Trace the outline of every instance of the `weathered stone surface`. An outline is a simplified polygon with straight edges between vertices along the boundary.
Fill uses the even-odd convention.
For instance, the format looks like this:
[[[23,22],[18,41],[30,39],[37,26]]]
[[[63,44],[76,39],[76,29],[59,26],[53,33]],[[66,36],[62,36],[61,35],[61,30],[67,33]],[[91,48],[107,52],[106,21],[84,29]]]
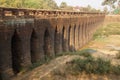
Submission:
[[[18,73],[23,69],[27,69],[28,67],[34,63],[38,62],[42,60],[45,60],[45,57],[53,57],[57,54],[62,53],[60,52],[74,51],[79,49],[87,43],[91,38],[94,32],[101,23],[103,22],[104,18],[104,14],[95,14],[89,13],[91,14],[85,13],[84,14],[86,15],[84,15],[79,12],[58,12],[62,14],[58,15],[57,13],[54,13],[54,15],[49,14],[49,16],[44,14],[44,11],[41,11],[43,14],[33,15],[27,15],[25,14],[21,16],[17,14],[12,14],[12,16],[5,16],[6,13],[0,17],[0,80],[9,80],[11,79],[9,78]],[[9,9],[3,8],[2,11],[6,10],[13,11],[11,10],[18,11],[23,11],[24,14],[24,10],[20,9]],[[28,10],[28,14],[29,12],[31,10]],[[46,11],[48,13],[51,11]]]

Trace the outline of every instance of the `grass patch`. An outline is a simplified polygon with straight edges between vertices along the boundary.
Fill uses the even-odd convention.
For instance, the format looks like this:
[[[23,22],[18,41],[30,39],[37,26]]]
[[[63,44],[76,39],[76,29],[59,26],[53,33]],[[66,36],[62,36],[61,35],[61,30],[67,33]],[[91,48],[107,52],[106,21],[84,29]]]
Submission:
[[[51,57],[45,56],[45,59],[32,64],[29,68],[29,70],[31,70],[44,64],[48,64],[51,60],[55,58],[56,57]]]
[[[119,59],[120,59],[120,51],[118,51],[117,55],[116,53],[116,58]]]
[[[95,52],[94,51],[93,49],[82,49],[84,50],[73,52],[66,52],[58,54],[57,57],[59,56],[72,55],[77,55],[87,57],[91,57],[91,52]]]
[[[111,35],[120,35],[120,23],[109,23],[111,24],[104,25],[104,26],[99,28],[94,34],[93,39],[99,38],[103,38],[108,36]]]
[[[84,59],[77,58],[79,59],[75,59],[68,63],[71,65],[68,65],[67,70],[69,72],[71,73],[69,74],[77,74],[85,72],[87,74],[92,74],[90,73],[95,74],[103,75],[106,74],[115,74],[120,75],[120,66],[119,65],[117,66],[113,66],[110,61],[103,60],[102,58],[98,58],[96,59],[92,57],[88,57]]]
[[[88,52],[91,52],[89,51],[93,49],[83,49],[84,50],[73,52],[65,52],[58,54],[53,58],[52,58],[45,56],[45,60],[40,61],[32,64],[33,65],[29,67],[29,70],[31,70],[41,65],[48,63],[53,59],[61,56],[70,55],[78,55],[86,57],[91,57],[91,54]]]
[[[41,61],[39,62],[33,63],[32,66],[29,67],[29,70],[31,70],[45,63],[45,61]]]
[[[61,77],[66,77],[67,74],[66,74],[65,70],[62,70],[56,69],[52,71],[53,76],[54,75],[57,75]]]
[[[91,53],[93,53],[95,51],[91,49],[84,49],[79,52],[77,54],[81,56],[87,57],[91,57]]]

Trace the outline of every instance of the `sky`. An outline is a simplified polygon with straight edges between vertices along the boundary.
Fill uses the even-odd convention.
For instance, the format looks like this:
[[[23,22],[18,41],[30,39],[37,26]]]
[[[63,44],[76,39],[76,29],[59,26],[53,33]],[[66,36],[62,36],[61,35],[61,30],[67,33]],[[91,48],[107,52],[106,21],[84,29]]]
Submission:
[[[88,5],[89,5],[94,8],[103,10],[103,6],[100,4],[105,0],[55,0],[55,1],[59,6],[61,3],[62,2],[66,2],[68,5],[73,6],[80,6],[84,7]]]

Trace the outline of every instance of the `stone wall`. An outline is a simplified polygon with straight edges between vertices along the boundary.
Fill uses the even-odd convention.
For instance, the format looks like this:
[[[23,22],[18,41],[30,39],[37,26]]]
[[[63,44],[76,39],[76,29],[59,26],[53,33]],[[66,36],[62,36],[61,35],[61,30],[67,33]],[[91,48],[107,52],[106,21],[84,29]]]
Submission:
[[[47,59],[44,57],[53,57],[62,52],[74,51],[78,50],[82,47],[92,39],[92,36],[96,29],[101,25],[104,20],[104,14],[100,13],[87,13],[79,12],[61,11],[57,11],[37,10],[19,9],[9,8],[0,8],[0,80],[10,80],[10,77],[17,74],[23,69],[27,69],[31,64]]]
[[[120,22],[120,15],[106,15],[105,18],[105,23],[118,22]]]

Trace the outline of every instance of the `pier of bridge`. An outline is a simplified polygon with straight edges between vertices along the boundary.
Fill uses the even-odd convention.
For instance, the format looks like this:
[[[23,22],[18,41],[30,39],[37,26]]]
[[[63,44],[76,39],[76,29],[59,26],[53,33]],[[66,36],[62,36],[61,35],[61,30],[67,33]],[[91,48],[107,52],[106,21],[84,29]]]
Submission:
[[[82,47],[92,39],[93,34],[98,27],[103,23],[105,15],[104,13],[100,13],[82,12],[65,11],[47,10],[43,10],[25,9],[9,8],[5,8],[1,7],[0,10],[0,80],[9,80],[11,76],[12,76],[18,73],[23,69],[25,69],[32,65],[32,64],[46,59],[46,57],[53,57],[62,52],[74,51],[78,50]]]

